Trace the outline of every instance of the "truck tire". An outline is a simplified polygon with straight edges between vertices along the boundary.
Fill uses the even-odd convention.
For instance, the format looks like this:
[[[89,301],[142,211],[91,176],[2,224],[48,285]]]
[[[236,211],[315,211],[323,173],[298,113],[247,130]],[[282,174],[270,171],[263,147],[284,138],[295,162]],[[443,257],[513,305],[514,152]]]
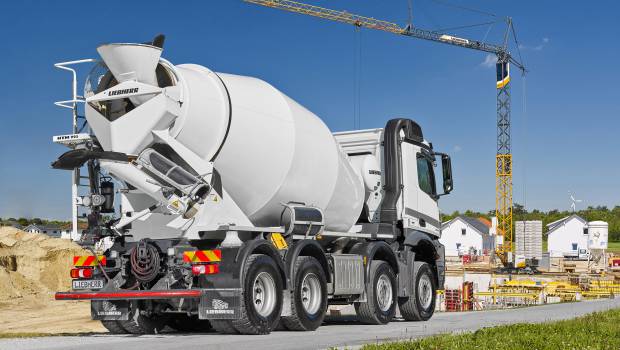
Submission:
[[[215,329],[217,333],[224,334],[240,334],[232,324],[230,320],[210,320],[211,326]]]
[[[354,304],[357,315],[360,322],[368,324],[388,324],[393,318],[396,311],[397,288],[396,281],[396,276],[390,265],[384,261],[374,260],[371,262],[369,278],[370,283],[366,292],[368,301]]]
[[[126,329],[122,327],[120,321],[114,320],[101,320],[102,325],[112,334],[127,334],[129,333]]]
[[[312,331],[317,329],[322,323],[326,313],[327,307],[327,282],[325,274],[322,267],[315,257],[302,256],[297,258],[294,268],[293,289],[291,292],[291,306],[292,314],[289,316],[282,317],[281,322],[288,330],[301,331]]]
[[[432,271],[431,266],[427,263],[421,263],[415,274],[413,295],[408,297],[399,298],[399,307],[401,315],[405,320],[412,321],[425,321],[431,318],[434,313],[435,308],[436,290],[434,275]]]
[[[240,319],[232,320],[231,324],[240,334],[269,334],[277,325],[280,319],[282,304],[282,297],[283,285],[280,272],[277,266],[271,257],[261,254],[253,254],[247,260],[244,267],[240,312]]]
[[[211,323],[207,320],[203,320],[199,319],[196,315],[189,316],[185,314],[176,314],[169,317],[167,325],[175,330],[182,332],[206,332],[212,329]]]
[[[159,334],[166,327],[168,319],[162,315],[158,315],[149,317],[141,314],[139,307],[138,302],[131,302],[129,309],[129,319],[125,321],[120,321],[123,328],[132,334]]]

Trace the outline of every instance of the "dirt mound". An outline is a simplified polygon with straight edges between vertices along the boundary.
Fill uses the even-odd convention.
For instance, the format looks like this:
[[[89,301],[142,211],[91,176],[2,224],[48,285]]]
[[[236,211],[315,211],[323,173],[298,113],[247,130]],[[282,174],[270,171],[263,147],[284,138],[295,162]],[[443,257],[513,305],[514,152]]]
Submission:
[[[69,271],[72,266],[72,259],[74,255],[90,255],[90,253],[71,241],[57,238],[52,238],[44,234],[37,234],[29,233],[10,227],[0,227],[0,302],[15,302],[14,298],[21,298],[34,295],[45,294],[42,299],[48,299],[52,291],[67,290],[71,287],[71,280],[69,276]]]

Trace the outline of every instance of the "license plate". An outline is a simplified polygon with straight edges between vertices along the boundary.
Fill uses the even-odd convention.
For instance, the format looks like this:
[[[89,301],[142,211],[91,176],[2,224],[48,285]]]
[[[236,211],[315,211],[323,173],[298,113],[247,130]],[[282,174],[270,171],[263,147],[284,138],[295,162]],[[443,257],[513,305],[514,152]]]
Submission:
[[[104,287],[104,281],[102,280],[73,280],[72,283],[72,287],[74,290],[93,289],[100,289]]]

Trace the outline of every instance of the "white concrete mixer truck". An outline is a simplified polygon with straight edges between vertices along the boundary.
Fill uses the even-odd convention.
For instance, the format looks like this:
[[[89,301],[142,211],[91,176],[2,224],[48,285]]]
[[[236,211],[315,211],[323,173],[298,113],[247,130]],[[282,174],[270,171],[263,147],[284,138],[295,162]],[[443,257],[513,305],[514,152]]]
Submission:
[[[145,44],[104,44],[97,49],[100,56],[86,80],[83,97],[75,97],[73,105],[83,100],[87,132],[56,136],[55,140],[72,148],[52,163],[53,168],[88,172],[88,192],[75,200],[89,213],[87,234],[113,243],[102,255],[74,257],[73,290],[56,294],[56,300],[91,300],[92,316],[113,333],[157,333],[167,326],[185,331],[214,329],[221,333],[266,334],[277,328],[310,332],[321,325],[329,305],[353,304],[361,323],[386,324],[394,317],[397,307],[405,320],[428,320],[434,313],[436,292],[444,284],[444,249],[440,242],[439,197],[452,189],[450,156],[435,151],[417,123],[408,119],[391,119],[384,128],[331,133],[321,119],[272,86],[259,79],[215,72],[196,64],[173,65],[162,57],[163,36]],[[441,163],[443,191],[436,191],[435,164]]]

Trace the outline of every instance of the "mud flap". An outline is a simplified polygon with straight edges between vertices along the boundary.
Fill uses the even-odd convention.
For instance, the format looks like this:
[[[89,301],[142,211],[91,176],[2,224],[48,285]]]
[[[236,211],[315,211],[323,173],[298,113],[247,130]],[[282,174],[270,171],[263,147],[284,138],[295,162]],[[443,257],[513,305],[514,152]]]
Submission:
[[[229,289],[218,289],[204,290],[200,299],[199,310],[199,319],[237,319],[240,317],[241,301],[241,288],[231,288]]]
[[[129,302],[125,300],[92,300],[91,303],[91,316],[93,320],[128,320],[129,316]]]

